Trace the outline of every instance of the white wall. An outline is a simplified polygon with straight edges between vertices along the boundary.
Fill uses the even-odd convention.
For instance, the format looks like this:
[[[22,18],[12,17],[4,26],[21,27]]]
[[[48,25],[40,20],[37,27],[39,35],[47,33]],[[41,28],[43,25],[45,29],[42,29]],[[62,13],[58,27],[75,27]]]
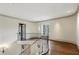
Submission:
[[[5,43],[5,44],[9,43],[8,44],[13,42],[17,40],[18,25],[18,23],[25,23],[26,25],[26,32],[29,33],[35,33],[40,32],[38,30],[38,26],[40,26],[40,24],[49,24],[49,33],[50,31],[49,35],[50,33],[49,37],[50,39],[55,40],[61,41],[68,42],[76,44],[77,42],[78,46],[79,46],[78,42],[79,44],[79,40],[76,40],[76,19],[76,15],[73,16],[64,18],[48,21],[42,22],[37,23],[27,22],[20,20],[7,17],[3,16],[0,16],[0,45]],[[77,35],[77,39],[79,39],[79,35],[78,37],[79,33],[79,25],[77,27],[78,32]],[[78,22],[77,25],[79,24]]]
[[[61,19],[57,19],[49,21],[42,22],[38,23],[38,27],[40,24],[49,24],[49,30],[50,34],[49,32],[50,36],[49,34],[49,39],[60,41],[68,42],[76,44],[77,40],[76,39],[76,18],[77,18],[75,14],[74,16],[62,18]]]
[[[26,25],[26,32],[29,33],[36,33],[37,31],[36,27],[37,28],[35,25],[37,25],[31,22],[27,22],[16,19],[11,18],[3,16],[0,16],[0,44],[6,43],[4,44],[9,43],[10,43],[16,40],[17,40],[18,27],[18,23],[25,23]]]
[[[4,44],[9,43],[11,43],[17,40],[18,25],[18,23],[25,23],[26,25],[26,32],[29,33],[35,33],[40,32],[38,30],[38,26],[41,24],[49,24],[50,28],[49,26],[49,30],[50,34],[49,32],[50,36],[49,34],[50,39],[55,40],[61,41],[68,42],[76,44],[77,43],[76,36],[76,15],[73,16],[64,18],[48,21],[36,23],[27,22],[16,19],[11,18],[2,16],[0,16],[0,44],[6,43]],[[78,27],[77,31],[78,29],[79,31],[79,26]],[[79,40],[79,36],[77,37]],[[79,25],[79,23],[77,24]],[[79,33],[77,34],[79,35]],[[78,45],[79,47],[79,44]]]
[[[79,13],[78,11],[77,18],[77,34],[76,32],[77,36],[77,45],[79,49]]]

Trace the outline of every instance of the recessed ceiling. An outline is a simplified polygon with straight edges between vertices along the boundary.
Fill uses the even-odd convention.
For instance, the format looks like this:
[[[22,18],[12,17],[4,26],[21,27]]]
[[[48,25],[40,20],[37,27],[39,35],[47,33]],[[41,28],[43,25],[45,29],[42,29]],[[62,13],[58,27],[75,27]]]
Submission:
[[[78,4],[70,3],[4,3],[2,4],[1,2],[0,7],[0,14],[2,14],[14,17],[20,18],[24,20],[35,21],[41,21],[50,19],[64,16],[70,15],[76,12]]]

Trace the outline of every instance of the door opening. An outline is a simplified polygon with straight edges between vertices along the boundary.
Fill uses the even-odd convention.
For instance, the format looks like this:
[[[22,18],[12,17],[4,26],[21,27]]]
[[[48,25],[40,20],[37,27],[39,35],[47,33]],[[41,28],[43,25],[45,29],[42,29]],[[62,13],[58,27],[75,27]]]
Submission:
[[[22,40],[20,41],[26,40],[26,24],[20,23],[19,24],[19,29],[18,27],[19,33],[19,40]]]

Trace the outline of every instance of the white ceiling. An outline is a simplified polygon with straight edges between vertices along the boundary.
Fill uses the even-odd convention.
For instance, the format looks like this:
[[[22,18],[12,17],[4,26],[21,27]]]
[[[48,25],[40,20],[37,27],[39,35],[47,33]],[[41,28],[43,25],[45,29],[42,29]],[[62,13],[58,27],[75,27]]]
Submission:
[[[17,4],[13,3],[9,4],[11,3],[3,3],[5,4],[0,4],[0,14],[2,14],[15,17],[20,18],[24,20],[35,21],[41,21],[50,19],[59,17],[64,16],[70,15],[74,13],[77,9],[77,5],[79,4],[68,3],[70,4],[66,3],[18,3],[20,4],[16,3]]]

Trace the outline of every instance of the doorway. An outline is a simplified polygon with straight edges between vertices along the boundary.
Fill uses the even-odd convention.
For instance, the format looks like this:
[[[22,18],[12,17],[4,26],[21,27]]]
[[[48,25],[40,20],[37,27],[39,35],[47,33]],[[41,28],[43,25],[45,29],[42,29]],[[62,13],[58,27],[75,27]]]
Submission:
[[[22,41],[26,40],[26,24],[20,23],[19,24],[18,30],[19,34],[18,36],[19,38],[18,39]]]

